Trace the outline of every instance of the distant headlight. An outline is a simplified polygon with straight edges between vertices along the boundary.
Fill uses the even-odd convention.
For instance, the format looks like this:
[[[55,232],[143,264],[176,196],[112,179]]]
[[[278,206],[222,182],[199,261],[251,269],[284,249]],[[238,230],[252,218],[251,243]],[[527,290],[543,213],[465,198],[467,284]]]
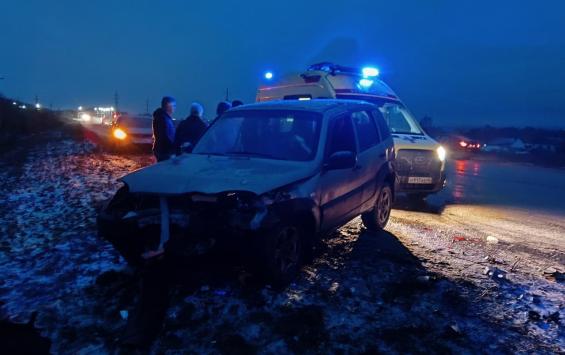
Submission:
[[[89,114],[85,113],[82,113],[84,114],[80,114],[82,115],[80,116],[83,121],[89,121],[91,120],[91,116]]]
[[[118,128],[116,128],[113,132],[113,136],[118,139],[120,140],[124,140],[127,136],[127,135],[122,129]]]
[[[439,146],[436,150],[439,160],[443,162],[446,158],[446,151],[444,147],[443,146]]]

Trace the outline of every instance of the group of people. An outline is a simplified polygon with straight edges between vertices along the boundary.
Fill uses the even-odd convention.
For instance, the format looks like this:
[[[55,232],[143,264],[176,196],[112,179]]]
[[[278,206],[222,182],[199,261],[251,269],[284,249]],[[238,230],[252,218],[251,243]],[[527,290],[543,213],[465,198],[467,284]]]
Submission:
[[[173,120],[173,114],[176,109],[176,100],[172,97],[166,96],[161,99],[161,107],[154,111],[152,127],[153,131],[153,152],[158,162],[166,160],[174,155],[178,155],[184,152],[190,152],[194,146],[202,136],[208,127],[207,123],[203,120],[204,109],[202,105],[196,102],[191,104],[189,116],[178,124],[176,129]],[[235,100],[231,102],[223,101],[217,105],[215,121],[225,112],[233,107],[243,105],[243,101]]]

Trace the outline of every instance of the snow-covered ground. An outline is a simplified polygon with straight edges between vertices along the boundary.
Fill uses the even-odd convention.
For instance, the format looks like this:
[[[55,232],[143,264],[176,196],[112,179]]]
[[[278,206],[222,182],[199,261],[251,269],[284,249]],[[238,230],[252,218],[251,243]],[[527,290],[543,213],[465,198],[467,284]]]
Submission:
[[[412,206],[400,201],[386,232],[374,234],[364,230],[357,218],[324,241],[314,262],[304,268],[295,282],[282,292],[252,284],[244,270],[235,265],[225,268],[203,264],[189,270],[178,270],[188,281],[172,289],[162,331],[149,349],[155,353],[232,353],[236,352],[253,353],[469,352],[474,353],[527,352],[556,353],[565,351],[565,336],[561,319],[565,311],[565,288],[563,282],[565,243],[565,216],[489,206],[457,204]],[[116,177],[153,162],[149,155],[118,155],[105,153],[89,142],[53,134],[41,137],[45,143],[21,147],[0,157],[0,276],[0,313],[15,322],[26,322],[33,311],[38,313],[36,325],[52,342],[53,353],[111,353],[119,349],[118,339],[123,332],[137,298],[138,278],[130,272],[108,243],[97,239],[95,225],[95,208],[118,188]]]

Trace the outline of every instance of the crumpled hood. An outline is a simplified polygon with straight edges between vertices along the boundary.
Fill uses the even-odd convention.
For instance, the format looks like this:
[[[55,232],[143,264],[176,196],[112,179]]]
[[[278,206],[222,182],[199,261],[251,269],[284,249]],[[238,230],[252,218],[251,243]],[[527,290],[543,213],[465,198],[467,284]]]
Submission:
[[[211,156],[192,154],[187,154],[140,169],[119,179],[128,185],[130,192],[166,195],[172,195],[197,192],[207,194],[211,194],[229,191],[249,191],[259,195],[274,189],[310,176],[316,171],[315,163],[311,162],[298,162],[239,157]]]

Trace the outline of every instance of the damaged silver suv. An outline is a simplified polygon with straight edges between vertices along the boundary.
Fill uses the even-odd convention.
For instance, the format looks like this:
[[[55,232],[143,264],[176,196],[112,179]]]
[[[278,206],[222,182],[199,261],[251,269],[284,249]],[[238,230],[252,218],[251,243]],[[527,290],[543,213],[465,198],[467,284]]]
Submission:
[[[122,178],[124,185],[99,213],[97,222],[100,235],[111,242],[129,263],[135,265],[143,264],[145,258],[163,254],[168,259],[181,261],[214,250],[239,255],[272,283],[281,284],[289,282],[305,260],[310,257],[317,238],[360,215],[367,229],[382,229],[387,225],[393,200],[395,175],[393,170],[394,146],[389,129],[375,105],[358,101],[336,100],[272,102],[242,106],[228,111],[209,128],[192,152],[136,171]]]

